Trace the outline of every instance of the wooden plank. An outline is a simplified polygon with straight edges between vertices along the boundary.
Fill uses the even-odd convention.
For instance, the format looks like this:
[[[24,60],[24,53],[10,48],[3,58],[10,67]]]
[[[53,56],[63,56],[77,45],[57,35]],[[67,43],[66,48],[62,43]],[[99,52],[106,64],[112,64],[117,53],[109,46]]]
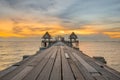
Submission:
[[[102,67],[101,67],[95,63],[94,59],[92,59],[92,58],[88,56],[83,53],[76,50],[72,50],[75,51],[78,55],[82,56],[83,59],[89,64],[97,70],[100,74],[99,78],[100,77],[105,79],[103,80],[120,80],[120,78],[117,77],[113,74],[106,70]]]
[[[104,68],[101,67],[94,62],[92,61],[88,61],[90,65],[92,65],[95,69],[96,67],[97,72],[98,70],[100,74],[107,80],[120,80],[120,78],[115,75],[112,73],[108,71]],[[87,61],[87,60],[86,59],[86,61]]]
[[[49,51],[53,51],[51,50],[55,48],[56,47],[52,47],[52,48],[47,50],[41,54],[35,55],[34,59],[27,65],[34,66],[36,66],[42,59],[43,58],[48,54],[51,52]]]
[[[72,59],[69,55],[70,54],[72,54],[65,48],[64,47],[64,52],[67,53],[68,57],[69,56],[68,62],[71,68],[75,78],[75,80],[85,80],[84,76],[82,74],[79,70],[78,68]]]
[[[84,75],[85,80],[95,80],[87,70],[80,62],[79,64],[79,60],[78,62],[76,59],[72,61],[74,61],[74,62],[77,66],[80,72],[81,74],[82,72],[83,77]]]
[[[98,73],[91,73],[93,77],[97,80],[107,80],[102,76],[98,75]]]
[[[50,58],[48,62],[42,71],[39,75],[36,80],[49,80],[50,74],[52,70],[56,56],[57,52],[54,52]]]
[[[91,73],[93,77],[97,80],[104,80],[106,79],[102,76],[100,74],[97,70],[85,61],[85,60],[75,53],[72,54],[81,62],[81,63],[89,72],[90,73]],[[95,75],[94,76],[94,74],[95,74]]]
[[[36,80],[39,75],[47,63],[54,52],[56,52],[56,50],[55,48],[53,52],[53,50],[42,59],[42,60],[31,72],[26,76],[25,77],[23,80]]]
[[[120,78],[116,75],[108,71],[103,67],[102,67],[98,64],[96,64],[96,61],[90,57],[82,53],[77,52],[79,53],[78,54],[82,56],[82,59],[83,57],[85,61],[96,69],[101,75],[102,76],[106,79],[104,80],[120,80]]]
[[[111,73],[115,75],[119,78],[120,78],[120,73],[107,66],[107,65],[97,61],[94,62],[101,67],[102,68],[103,68]]]
[[[20,72],[18,72],[20,73],[16,75],[11,79],[8,80],[21,80],[34,68],[30,66],[28,66],[26,67]]]
[[[66,52],[65,55],[66,59],[69,59],[70,58],[68,54]]]
[[[118,72],[109,67],[105,65],[103,66],[104,68],[105,69],[116,76],[120,79],[120,72]]]
[[[62,77],[63,79],[61,80],[75,80],[74,76],[71,69],[69,64],[68,63],[67,58],[66,60],[65,55],[63,50],[63,46],[61,46],[61,50],[62,62]]]
[[[85,80],[85,79],[82,74],[79,70],[77,66],[75,64],[72,59],[68,59],[68,62],[71,67],[73,73],[75,77],[75,80]]]
[[[18,67],[16,66],[11,66],[11,67],[0,72],[0,77],[1,77],[5,75],[14,70]]]
[[[72,52],[71,54],[72,50],[72,49],[66,46],[66,50],[68,51],[70,56],[72,60],[75,64],[79,70],[81,72],[79,73],[83,73],[82,74],[85,79],[86,80],[95,80],[84,66],[77,60],[75,56],[73,56]]]
[[[98,71],[96,69],[91,66],[84,60],[78,55],[76,53],[72,52],[72,53],[80,62],[90,73],[95,73],[93,72],[98,73]]]
[[[50,80],[61,80],[61,61],[60,48],[59,51],[57,53],[56,59],[54,64],[53,69],[51,73]]]
[[[35,60],[36,57],[35,56],[31,56],[31,57],[27,59],[24,63],[16,68],[16,69],[9,73],[4,76],[0,77],[0,80],[9,80],[15,76],[16,75],[28,65]],[[53,49],[53,47],[52,47],[48,49],[47,48],[47,50],[42,52],[40,55],[38,53],[39,58],[42,59],[41,57],[44,57],[46,55],[44,53],[48,54],[45,52],[48,50],[49,50],[49,51]],[[36,54],[36,56],[37,56],[37,55]]]
[[[72,49],[72,51],[76,53],[78,55],[89,65],[94,68],[97,72],[90,72],[91,76],[95,78],[97,80],[101,79],[99,80],[103,79],[101,80],[107,80],[104,76],[103,78],[103,74],[102,76],[101,74],[96,68],[89,64],[91,60],[92,59],[93,61],[93,59],[89,57],[81,52],[80,52],[76,50]],[[87,62],[88,60],[89,62]],[[86,62],[86,60],[87,60],[87,61]],[[95,75],[94,76],[94,74],[95,74]]]

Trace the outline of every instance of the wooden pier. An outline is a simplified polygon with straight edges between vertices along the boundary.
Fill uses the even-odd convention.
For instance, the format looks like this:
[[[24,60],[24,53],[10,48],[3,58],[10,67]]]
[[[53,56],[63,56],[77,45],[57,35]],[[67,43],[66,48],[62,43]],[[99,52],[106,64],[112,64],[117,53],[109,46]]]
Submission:
[[[36,51],[38,52],[34,55],[24,59],[24,60],[20,62],[15,64],[9,68],[0,72],[0,80],[120,80],[120,73],[110,68],[103,63],[96,60],[95,59],[88,56],[83,53],[82,51],[74,49],[75,48],[70,47],[64,43],[60,41],[58,41],[51,46],[42,51]]]

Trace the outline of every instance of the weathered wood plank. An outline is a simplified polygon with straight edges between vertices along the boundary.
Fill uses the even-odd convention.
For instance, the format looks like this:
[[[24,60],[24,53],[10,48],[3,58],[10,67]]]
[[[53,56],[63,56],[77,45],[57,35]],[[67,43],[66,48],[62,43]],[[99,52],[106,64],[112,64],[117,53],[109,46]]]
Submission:
[[[72,50],[71,48],[70,50],[70,48],[66,46],[66,50],[68,51],[70,56],[72,60],[75,64],[79,70],[81,72],[79,73],[83,73],[82,74],[85,79],[86,80],[95,80],[84,66],[79,62],[75,56],[73,56],[72,52],[71,54]]]
[[[42,59],[43,58],[48,54],[51,53],[49,52],[53,50],[52,49],[56,48],[54,47],[51,48],[40,54],[36,55],[35,55],[34,59],[27,65],[34,66],[36,66]]]
[[[91,61],[94,61],[94,59],[93,59],[90,57],[89,57],[83,53],[79,51],[72,49],[73,51],[74,52],[78,55],[82,57],[84,61],[86,61],[90,66],[94,68],[97,72],[91,72],[90,73],[95,79],[100,80],[98,79],[102,80],[100,79],[104,80],[108,80],[108,78],[106,78],[102,75],[101,74],[99,71],[100,70],[98,70],[94,67],[91,65],[90,64]],[[96,75],[93,74],[95,73]]]
[[[77,66],[75,64],[71,58],[70,59],[69,57],[68,62],[71,67],[73,73],[75,77],[75,80],[85,80],[85,79],[82,74],[79,70]]]
[[[67,59],[70,66],[74,75],[75,79],[76,80],[85,80],[84,76],[83,75],[79,70],[79,69],[72,59],[70,55],[71,54],[69,50],[68,52],[68,50],[65,46],[64,50],[65,54],[66,52],[69,57],[68,59]]]
[[[113,74],[108,71],[102,67],[101,67],[97,64],[96,64],[94,59],[93,59],[81,52],[74,50],[72,51],[75,51],[79,56],[83,56],[82,57],[87,63],[93,67],[99,72],[101,76],[98,76],[105,79],[103,80],[120,80],[120,78]]]
[[[88,61],[86,60],[89,64],[95,68],[96,68],[97,72],[98,70],[100,74],[107,80],[120,80],[120,78],[107,70],[106,69],[101,67],[94,62],[92,61]]]
[[[11,79],[8,80],[21,80],[34,68],[30,66],[28,66],[26,67],[20,72],[18,72],[20,73],[16,75]]]
[[[67,59],[69,59],[70,58],[68,54],[69,53],[65,53],[66,60]]]
[[[83,59],[78,55],[74,53],[73,54],[80,62],[89,72],[90,73],[91,73],[94,78],[97,80],[102,80],[100,79],[104,80],[106,79],[102,76],[100,74],[95,68],[90,65]],[[97,75],[93,75],[95,73]]]
[[[74,52],[71,53],[79,60],[79,62],[91,73],[98,73],[98,71],[96,69],[91,66],[84,60],[78,55]]]
[[[106,69],[105,68],[100,66],[101,65],[96,64],[96,61],[88,56],[82,53],[78,55],[81,55],[83,57],[86,62],[87,62],[97,70],[106,80],[120,80],[120,78],[116,75],[110,72]]]
[[[111,73],[115,75],[120,79],[120,72],[118,72],[109,67],[105,65],[104,64],[103,68]]]
[[[25,61],[22,65],[18,66],[16,69],[9,73],[4,76],[0,77],[0,80],[9,80],[15,76],[16,75],[28,65],[36,59],[36,57],[35,56],[40,56],[38,57],[45,56],[44,52],[45,53],[47,54],[46,51],[51,50],[54,48],[52,47],[48,49],[47,50],[42,52],[42,53],[37,55],[33,56],[32,56],[26,60]]]
[[[106,79],[102,76],[100,74],[96,69],[89,64],[83,59],[78,55],[74,53],[73,52],[74,57],[75,55],[76,57],[81,63],[89,72],[90,73],[91,73],[94,78],[98,80],[102,80],[100,79],[104,80]],[[93,75],[94,74],[96,75]]]
[[[49,60],[52,55],[52,53],[56,52],[56,48],[53,52],[53,50],[49,52],[48,53],[50,54],[46,54],[46,55],[43,59],[42,57],[42,61],[30,72],[27,76],[25,76],[23,80],[36,80],[39,75]]]
[[[98,75],[98,73],[91,73],[93,77],[97,80],[107,80],[102,76]]]
[[[60,48],[57,53],[56,59],[54,64],[53,69],[51,73],[50,80],[61,80],[61,61]]]
[[[69,64],[68,63],[67,58],[66,60],[65,55],[63,50],[63,46],[61,46],[61,50],[62,62],[62,75],[63,79],[61,80],[75,80],[74,76],[71,69]]]
[[[0,72],[0,77],[1,77],[5,75],[14,70],[18,67],[16,66],[11,66],[11,67]]]
[[[56,57],[57,51],[53,53],[48,62],[42,71],[39,75],[36,80],[49,80],[50,74],[52,70],[54,63]]]

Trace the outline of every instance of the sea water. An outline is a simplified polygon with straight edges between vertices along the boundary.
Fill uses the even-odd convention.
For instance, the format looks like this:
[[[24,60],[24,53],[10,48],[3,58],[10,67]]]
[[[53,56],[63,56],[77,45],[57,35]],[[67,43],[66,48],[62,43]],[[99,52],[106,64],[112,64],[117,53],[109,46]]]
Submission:
[[[8,67],[16,63],[17,62],[21,61],[23,56],[26,55],[32,55],[36,53],[39,49],[41,44],[40,41],[0,41],[0,70],[3,70]],[[91,57],[96,56],[101,56],[105,58],[107,62],[107,65],[112,68],[120,72],[120,42],[118,41],[114,42],[116,41],[80,41],[80,42],[79,46],[81,51],[83,51],[83,52]]]

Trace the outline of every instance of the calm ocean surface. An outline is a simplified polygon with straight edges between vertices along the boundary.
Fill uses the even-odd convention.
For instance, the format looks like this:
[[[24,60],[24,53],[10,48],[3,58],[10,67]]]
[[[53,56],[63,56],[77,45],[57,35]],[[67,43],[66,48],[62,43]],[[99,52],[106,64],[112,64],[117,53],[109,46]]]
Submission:
[[[38,41],[8,41],[10,42],[5,41],[1,41],[0,44],[0,70],[2,70],[14,64],[15,63],[20,61],[21,59],[22,61],[22,56],[25,55],[31,55],[36,53],[36,51],[38,51],[40,46],[40,42]],[[107,65],[115,69],[120,72],[120,42],[80,42],[80,49],[86,54],[92,57],[93,56],[101,56],[105,57],[106,61],[107,61]]]

